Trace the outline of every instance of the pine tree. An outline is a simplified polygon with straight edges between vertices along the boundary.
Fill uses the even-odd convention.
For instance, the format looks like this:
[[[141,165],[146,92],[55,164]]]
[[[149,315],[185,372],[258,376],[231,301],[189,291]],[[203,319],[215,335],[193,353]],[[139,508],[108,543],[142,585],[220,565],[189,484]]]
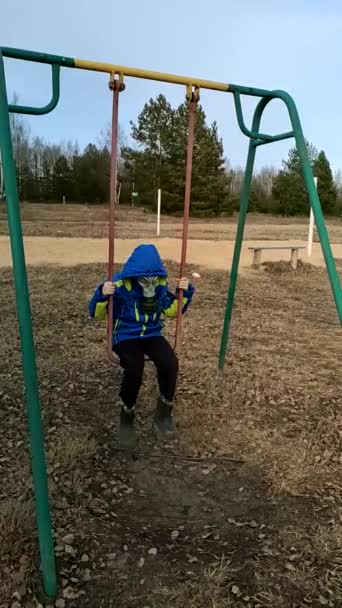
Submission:
[[[303,177],[300,159],[296,147],[289,150],[288,160],[283,161],[283,167],[274,181],[272,192],[272,196],[275,204],[278,207],[281,214],[292,216],[292,215],[307,214],[309,207],[309,202]],[[317,151],[312,144],[306,142],[307,146],[310,164],[314,166],[317,156]]]
[[[163,188],[163,208],[168,211],[168,192],[169,186],[168,181],[171,171],[170,163],[172,144],[175,129],[174,120],[174,112],[164,96],[160,94],[155,100],[151,99],[144,106],[138,117],[137,124],[131,122],[132,136],[139,148],[122,148],[122,156],[126,162],[125,166],[126,170],[131,167],[130,173],[132,178],[131,192],[133,188],[139,193],[139,201],[146,206],[155,207],[157,198],[157,188]]]
[[[89,144],[85,149],[83,154],[79,156],[74,156],[72,168],[72,182],[77,186],[77,191],[74,195],[79,202],[100,203],[107,202],[109,198],[109,177],[110,155],[106,147],[100,150],[93,144]]]
[[[318,192],[323,212],[327,214],[333,213],[336,207],[337,197],[337,190],[329,162],[323,150],[321,151],[318,156],[314,166],[314,173],[317,179]]]
[[[187,136],[188,130],[188,103],[183,103],[174,111],[163,95],[159,95],[156,100],[152,100],[144,106],[136,125],[132,123],[132,136],[140,147],[137,151],[131,148],[123,149],[122,153],[127,162],[134,162],[135,170],[135,183],[140,195],[140,200],[146,205],[154,205],[156,201],[157,188],[163,188],[163,209],[167,212],[182,212],[185,181]],[[217,124],[207,125],[204,111],[199,104],[196,115],[192,183],[192,212],[199,214],[219,213],[230,210],[228,205],[229,199],[228,193],[230,177],[226,171],[222,142],[218,135]]]
[[[165,157],[169,154],[170,146],[170,141],[172,137],[173,127],[174,112],[164,96],[161,93],[155,100],[151,99],[145,104],[143,109],[138,118],[137,126],[131,121],[132,133],[132,138],[150,154],[156,157]]]

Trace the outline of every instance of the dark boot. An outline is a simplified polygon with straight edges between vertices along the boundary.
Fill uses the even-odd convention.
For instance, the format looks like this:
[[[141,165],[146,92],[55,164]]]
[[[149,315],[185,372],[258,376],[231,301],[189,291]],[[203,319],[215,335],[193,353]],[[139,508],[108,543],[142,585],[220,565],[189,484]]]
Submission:
[[[134,426],[135,410],[134,408],[128,408],[124,405],[122,405],[120,415],[120,422],[118,435],[119,439],[119,443],[121,447],[128,449],[134,449],[136,446],[136,438]]]
[[[163,440],[170,440],[174,439],[176,435],[176,430],[172,418],[172,403],[166,400],[164,397],[160,396],[158,400],[157,408],[154,415],[153,424],[153,428],[159,438]]]

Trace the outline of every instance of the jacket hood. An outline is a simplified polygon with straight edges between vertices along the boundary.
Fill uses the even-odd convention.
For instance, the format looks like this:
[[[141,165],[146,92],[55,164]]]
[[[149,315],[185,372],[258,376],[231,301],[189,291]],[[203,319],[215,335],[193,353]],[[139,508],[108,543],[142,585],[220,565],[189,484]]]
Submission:
[[[150,244],[144,244],[137,247],[133,252],[123,267],[122,271],[119,273],[118,278],[124,279],[126,278],[155,276],[166,277],[167,273],[158,251],[154,245]]]

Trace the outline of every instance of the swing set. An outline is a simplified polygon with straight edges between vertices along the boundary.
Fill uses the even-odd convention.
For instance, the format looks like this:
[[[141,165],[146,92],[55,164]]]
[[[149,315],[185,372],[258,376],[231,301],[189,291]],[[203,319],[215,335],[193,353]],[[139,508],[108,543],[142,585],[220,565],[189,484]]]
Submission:
[[[298,112],[294,100],[287,92],[280,90],[268,90],[169,74],[164,73],[13,48],[0,47],[0,150],[2,160],[13,267],[17,314],[21,343],[22,362],[26,399],[39,546],[44,591],[50,598],[57,595],[57,578],[53,542],[43,435],[30,302],[15,169],[11,138],[9,112],[42,116],[50,112],[57,106],[60,94],[60,68],[75,68],[110,74],[109,86],[113,94],[112,139],[110,193],[108,279],[112,280],[114,264],[115,211],[116,203],[116,168],[119,94],[124,88],[124,77],[134,77],[186,86],[189,114],[182,248],[180,266],[180,276],[184,274],[186,261],[190,200],[192,159],[196,108],[201,88],[233,94],[237,119],[240,129],[250,140],[243,185],[240,200],[240,209],[219,353],[219,369],[224,368],[238,274],[238,270],[250,193],[255,156],[257,147],[285,139],[294,138],[299,156],[310,203],[314,217],[340,324],[342,325],[342,291],[309,160]],[[45,107],[33,107],[8,104],[3,57],[51,65],[52,74],[52,98]],[[260,132],[260,123],[266,106],[274,99],[280,99],[288,110],[292,130],[284,133],[273,135]],[[246,126],[242,112],[241,96],[260,97],[255,110],[251,129]],[[111,338],[113,314],[112,306],[108,308],[108,354],[112,361],[112,349]],[[181,326],[182,296],[180,292],[176,330],[176,346],[178,346]]]

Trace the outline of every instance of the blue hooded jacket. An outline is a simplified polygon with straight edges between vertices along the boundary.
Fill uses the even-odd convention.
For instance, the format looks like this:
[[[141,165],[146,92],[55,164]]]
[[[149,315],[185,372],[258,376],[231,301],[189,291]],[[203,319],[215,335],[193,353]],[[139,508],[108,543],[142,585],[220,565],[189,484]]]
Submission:
[[[167,273],[156,247],[152,245],[140,245],[133,252],[120,273],[114,276],[115,290],[113,300],[113,346],[125,340],[160,336],[164,325],[163,316],[176,318],[178,309],[178,294],[173,294],[169,291],[167,283]],[[149,277],[157,276],[159,280],[156,287],[155,294],[157,305],[156,312],[147,314],[142,311],[143,291],[136,279],[140,277]],[[103,283],[97,288],[89,304],[89,314],[97,320],[106,320],[109,298],[102,293]],[[189,289],[183,292],[183,313],[187,310],[195,290],[193,286],[189,284]]]

